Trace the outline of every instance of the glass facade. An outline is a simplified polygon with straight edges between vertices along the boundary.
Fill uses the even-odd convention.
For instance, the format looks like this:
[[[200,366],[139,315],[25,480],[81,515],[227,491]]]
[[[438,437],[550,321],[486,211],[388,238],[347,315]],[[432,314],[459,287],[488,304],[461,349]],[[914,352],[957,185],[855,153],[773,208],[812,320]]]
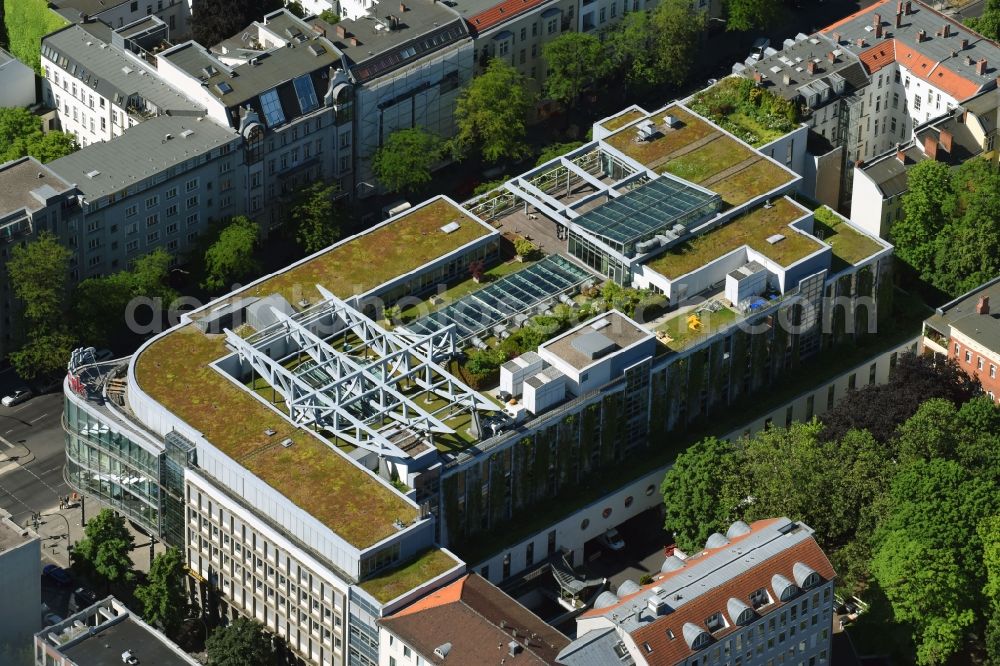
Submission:
[[[157,535],[161,535],[162,512],[166,494],[160,483],[162,456],[149,451],[120,433],[114,431],[94,414],[80,406],[73,399],[65,398],[64,426],[66,437],[67,475],[69,484],[80,493],[97,499]]]
[[[579,234],[571,230],[569,234],[568,247],[570,253],[598,272],[620,285],[625,285],[626,281],[631,282],[631,271],[616,257],[590,240],[584,235]]]

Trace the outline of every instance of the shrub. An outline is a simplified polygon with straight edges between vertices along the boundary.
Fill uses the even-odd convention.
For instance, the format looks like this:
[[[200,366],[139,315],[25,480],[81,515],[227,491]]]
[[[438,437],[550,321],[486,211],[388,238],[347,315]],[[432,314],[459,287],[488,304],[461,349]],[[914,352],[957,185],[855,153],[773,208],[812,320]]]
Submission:
[[[537,247],[527,239],[518,237],[514,241],[514,246],[516,254],[521,257],[527,258],[533,256],[537,249]]]

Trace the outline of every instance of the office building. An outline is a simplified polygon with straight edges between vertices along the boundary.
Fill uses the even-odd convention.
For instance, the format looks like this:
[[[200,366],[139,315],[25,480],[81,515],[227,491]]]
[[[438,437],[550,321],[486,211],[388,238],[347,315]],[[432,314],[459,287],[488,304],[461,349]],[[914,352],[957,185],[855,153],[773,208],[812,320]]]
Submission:
[[[651,583],[643,585],[627,580],[615,591],[603,591],[592,608],[577,618],[577,638],[560,652],[557,661],[565,666],[619,663],[659,666],[692,666],[730,661],[752,666],[782,663],[800,663],[815,666],[831,663],[831,646],[835,572],[807,525],[782,518],[746,523],[737,520],[724,534],[712,533],[701,552],[686,558],[679,553],[668,556]]]
[[[34,665],[39,666],[109,666],[121,664],[154,664],[158,666],[195,666],[199,664],[159,631],[150,626],[114,597],[110,596],[56,624],[45,628],[34,636]]]
[[[1000,367],[1000,320],[995,309],[1000,300],[1000,278],[996,278],[936,309],[935,313],[924,322],[922,344],[923,351],[954,359],[965,372],[979,380],[985,392],[995,401],[1000,400],[1000,379],[997,372]]]
[[[41,540],[35,532],[14,522],[9,512],[0,509],[0,592],[7,601],[0,605],[0,659],[3,663],[18,666],[32,663],[32,636],[40,629],[41,599]],[[17,463],[5,462],[4,465]]]

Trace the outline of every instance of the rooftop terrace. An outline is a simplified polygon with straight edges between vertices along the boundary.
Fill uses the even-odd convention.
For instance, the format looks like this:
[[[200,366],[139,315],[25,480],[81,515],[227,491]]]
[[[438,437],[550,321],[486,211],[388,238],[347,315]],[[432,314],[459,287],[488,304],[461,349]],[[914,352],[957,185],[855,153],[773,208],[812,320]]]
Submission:
[[[822,245],[815,239],[792,229],[787,226],[808,213],[786,197],[775,201],[770,208],[761,207],[677,246],[662,255],[647,263],[648,267],[669,279],[675,279],[707,264],[743,246],[747,246],[785,267],[821,249]],[[782,234],[786,238],[772,245],[766,239],[775,234]]]
[[[797,108],[795,104],[780,97],[765,89],[755,87],[752,81],[739,77],[728,77],[698,93],[688,102],[692,109],[756,148],[762,146],[791,132],[796,126]]]
[[[795,178],[793,174],[679,105],[673,105],[649,117],[656,125],[659,134],[648,140],[639,140],[634,127],[625,128],[604,140],[613,147],[658,173],[667,172],[720,194],[729,207],[737,206],[791,182]],[[664,120],[667,115],[672,116],[676,121],[671,128]]]
[[[417,587],[432,580],[462,563],[443,550],[437,548],[428,550],[415,560],[374,577],[361,583],[360,587],[384,604]]]
[[[851,227],[844,218],[827,207],[823,206],[814,211],[815,220],[814,229],[814,234],[832,247],[834,260],[831,268],[832,272],[836,272],[848,266],[854,265],[883,250],[884,246],[871,237]]]

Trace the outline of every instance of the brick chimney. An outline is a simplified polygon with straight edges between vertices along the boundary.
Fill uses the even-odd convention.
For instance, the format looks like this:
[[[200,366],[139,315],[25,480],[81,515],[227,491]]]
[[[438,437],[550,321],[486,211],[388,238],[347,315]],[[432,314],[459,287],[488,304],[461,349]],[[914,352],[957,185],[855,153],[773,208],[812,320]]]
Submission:
[[[902,18],[903,14],[900,12],[896,14],[895,21],[895,26],[897,29],[902,27]]]
[[[755,83],[760,84],[762,83],[763,76],[761,72],[757,71],[755,71],[753,75],[753,80],[754,78]]]
[[[356,37],[352,36],[348,38],[348,42],[351,46],[355,46],[355,47],[359,45],[359,43]]]
[[[945,22],[942,28],[942,37],[946,38],[950,36],[950,23]]]
[[[865,41],[863,37],[859,37],[856,41],[856,46],[862,49],[865,45]]]
[[[837,59],[835,54],[832,51],[827,54],[827,59],[832,65],[832,63],[836,63]]]
[[[968,49],[969,42],[968,38],[962,38],[960,42],[960,49],[964,51],[967,47]]]
[[[926,38],[926,31],[922,29],[917,32],[917,42],[919,43],[923,42]]]
[[[909,16],[912,12],[912,2],[909,0],[905,1],[905,14]]]
[[[924,152],[929,159],[933,160],[937,160],[937,151],[938,145],[937,138],[929,133],[924,137]]]
[[[904,10],[904,4],[902,0],[897,1],[897,9],[896,13],[897,15],[901,14]]]
[[[977,75],[982,76],[986,74],[987,64],[987,59],[983,58],[976,63],[976,71]]]
[[[406,5],[402,2],[401,2],[399,7],[400,13],[404,13],[408,10]]]
[[[346,28],[338,23],[335,27],[335,32],[337,37],[342,39],[346,37]]]
[[[976,314],[983,315],[990,315],[989,296],[984,295],[980,297],[976,306]]]
[[[881,22],[875,25],[874,33],[875,35],[875,39],[881,39],[883,36],[883,28]]]
[[[874,28],[878,28],[881,24],[881,15],[877,13],[873,15],[873,26]]]
[[[901,146],[897,143],[896,150],[896,158],[900,163],[905,165],[906,161],[906,155],[904,150],[902,150]]]
[[[789,73],[785,73],[782,80],[784,85],[787,86],[791,85],[791,76]]]
[[[814,75],[816,72],[816,63],[812,60],[808,60],[806,68],[808,75]]]
[[[939,136],[938,140],[942,149],[951,155],[952,149],[953,136],[950,131],[942,129],[939,133]]]
[[[841,40],[841,33],[835,31],[832,35],[834,43],[838,45],[840,44]]]

